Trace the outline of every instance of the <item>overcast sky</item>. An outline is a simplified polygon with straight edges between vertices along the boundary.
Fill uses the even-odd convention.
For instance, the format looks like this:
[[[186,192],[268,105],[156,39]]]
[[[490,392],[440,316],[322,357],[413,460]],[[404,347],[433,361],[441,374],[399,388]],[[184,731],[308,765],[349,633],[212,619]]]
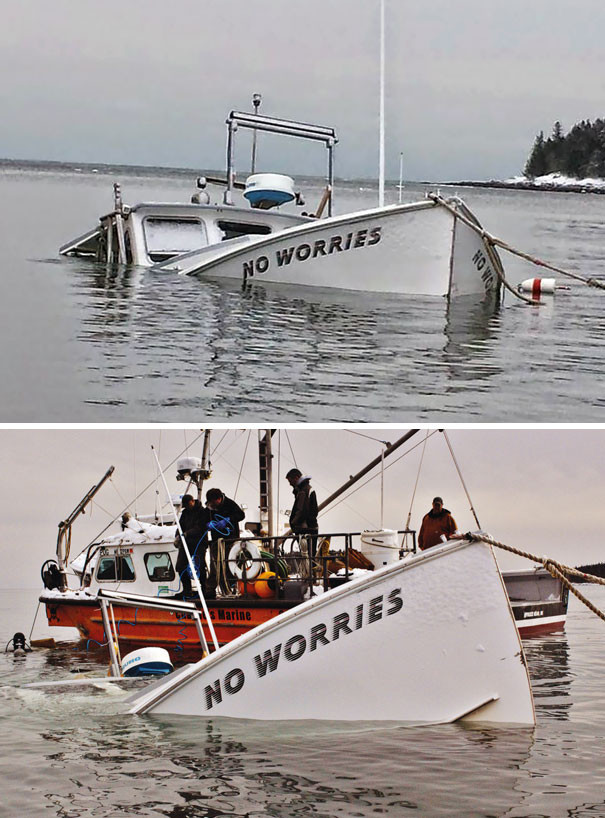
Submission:
[[[379,0],[149,0],[56,0],[52,2],[0,0],[0,101],[2,112],[0,157],[216,168],[224,167],[225,138],[224,119],[230,109],[249,109],[252,92],[263,93],[263,113],[335,126],[340,137],[336,168],[338,176],[377,176]],[[595,0],[386,0],[387,38],[387,176],[398,177],[400,152],[404,153],[404,176],[409,179],[501,178],[521,172],[537,130],[549,132],[558,118],[566,131],[580,119],[602,117],[605,81],[602,62],[605,3]],[[259,169],[322,173],[325,161],[319,146],[292,146],[294,165],[265,139],[259,146]]]
[[[112,464],[116,467],[114,479],[102,489],[92,511],[74,524],[72,553],[74,557],[156,474],[150,445],[154,443],[164,467],[189,444],[188,454],[201,456],[201,440],[194,442],[200,430],[20,430],[0,429],[0,449],[3,453],[0,486],[2,505],[0,588],[40,587],[39,570],[44,559],[55,557],[57,526]],[[546,554],[571,565],[604,560],[605,430],[465,430],[453,429],[448,434],[482,527],[501,541],[540,555]],[[283,477],[293,464],[312,476],[319,502],[380,453],[380,440],[394,441],[408,430],[367,427],[353,432],[340,429],[318,430],[296,428],[274,437],[275,498],[283,511],[291,507],[291,491]],[[206,487],[217,486],[247,506],[247,520],[258,520],[257,432],[216,430],[212,436],[214,475]],[[442,495],[462,531],[476,528],[443,435],[438,432],[428,439],[410,525],[418,529],[435,493]],[[417,476],[424,436],[422,431],[386,462],[384,526],[401,529],[406,521]],[[319,519],[322,531],[362,530],[380,525],[380,480],[375,480]],[[136,507],[139,513],[153,513],[157,497],[165,501],[164,488],[156,483]],[[500,560],[504,568],[530,566],[504,553]],[[175,482],[175,468],[167,470],[171,492],[183,493],[183,483]],[[414,450],[400,460],[401,454],[414,446]]]

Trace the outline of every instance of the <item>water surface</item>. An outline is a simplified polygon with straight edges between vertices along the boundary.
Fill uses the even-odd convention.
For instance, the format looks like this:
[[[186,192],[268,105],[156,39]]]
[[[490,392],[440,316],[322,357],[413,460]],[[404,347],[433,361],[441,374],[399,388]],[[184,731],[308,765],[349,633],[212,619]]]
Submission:
[[[55,651],[37,651],[23,659],[0,653],[0,778],[3,793],[0,815],[54,816],[85,818],[117,816],[266,818],[405,815],[529,818],[605,816],[605,777],[603,757],[605,671],[604,624],[572,597],[566,632],[524,640],[538,717],[536,729],[461,725],[413,728],[393,723],[264,723],[252,720],[212,720],[124,715],[126,693],[85,687],[60,688],[47,692],[22,688],[27,681],[73,678],[75,670],[104,675],[107,656],[68,642]],[[29,633],[36,602],[35,592],[0,591],[0,638],[6,642],[17,628]],[[601,608],[605,608],[605,588],[581,588]],[[37,621],[35,636],[49,632]],[[403,678],[400,695],[407,695]]]
[[[0,166],[3,195],[0,225],[4,303],[0,371],[5,388],[0,406],[1,422],[270,422],[467,422],[600,422],[604,403],[605,293],[576,283],[541,307],[527,307],[509,296],[499,309],[462,301],[448,309],[445,300],[261,284],[244,289],[236,282],[201,281],[172,273],[115,269],[90,261],[58,257],[58,246],[94,225],[99,215],[112,209],[112,180],[121,178],[125,202],[188,199],[194,187],[182,173],[93,173],[64,168],[45,170]],[[603,233],[605,196],[470,189],[460,192],[488,229],[530,252],[585,275],[605,276]],[[375,192],[360,182],[341,185],[338,212],[375,205]],[[536,269],[505,255],[506,272],[513,284],[535,274]],[[423,196],[426,188],[413,184],[404,190],[407,201]],[[320,197],[319,186],[309,183],[308,202]]]

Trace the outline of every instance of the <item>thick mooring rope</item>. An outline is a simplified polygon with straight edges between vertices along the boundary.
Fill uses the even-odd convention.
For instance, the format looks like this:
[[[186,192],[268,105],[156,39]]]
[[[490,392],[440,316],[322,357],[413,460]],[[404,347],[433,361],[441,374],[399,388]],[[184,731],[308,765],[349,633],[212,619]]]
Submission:
[[[605,290],[605,281],[577,274],[548,263],[543,260],[517,249],[490,233],[467,218],[439,194],[429,194],[428,198],[443,206],[482,237],[487,242],[536,265],[583,283],[589,286]],[[506,287],[519,295],[508,283],[504,277],[500,275],[501,280]]]
[[[505,544],[496,540],[488,535],[468,532],[465,536],[468,540],[482,542],[520,556],[524,557],[542,565],[553,577],[557,578],[590,610],[605,622],[605,614],[575,588],[565,574],[580,577],[586,581],[597,584],[605,585],[605,579],[585,573],[546,557],[541,557]]]

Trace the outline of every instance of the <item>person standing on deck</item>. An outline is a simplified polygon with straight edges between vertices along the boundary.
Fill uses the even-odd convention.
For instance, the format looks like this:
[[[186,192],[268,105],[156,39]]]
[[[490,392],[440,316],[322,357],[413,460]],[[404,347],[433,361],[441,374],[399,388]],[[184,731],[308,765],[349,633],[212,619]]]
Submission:
[[[245,513],[235,501],[229,498],[218,488],[210,488],[206,494],[207,510],[209,514],[209,522],[211,534],[210,549],[210,568],[206,586],[206,596],[211,599],[216,598],[216,589],[218,582],[218,541],[222,538],[230,540],[239,538],[240,534],[239,523],[245,518]]]
[[[418,545],[421,550],[425,550],[442,542],[442,535],[449,539],[457,532],[457,524],[450,512],[443,507],[443,501],[441,497],[435,497],[432,502],[432,509],[423,518],[418,538]]]
[[[179,520],[179,524],[184,536],[185,541],[203,587],[206,574],[206,563],[205,558],[208,541],[207,530],[210,517],[208,511],[204,508],[199,500],[195,500],[192,495],[186,494],[182,496],[181,504],[182,512]],[[178,540],[178,553],[176,565],[176,569],[181,579],[183,597],[192,596],[192,581],[189,564],[183,543],[179,535]]]
[[[318,530],[318,507],[316,495],[310,484],[310,476],[303,476],[299,469],[293,468],[286,474],[286,478],[292,487],[294,495],[294,503],[290,515],[289,522],[292,532],[299,535],[311,535],[309,540],[312,556],[315,556]]]

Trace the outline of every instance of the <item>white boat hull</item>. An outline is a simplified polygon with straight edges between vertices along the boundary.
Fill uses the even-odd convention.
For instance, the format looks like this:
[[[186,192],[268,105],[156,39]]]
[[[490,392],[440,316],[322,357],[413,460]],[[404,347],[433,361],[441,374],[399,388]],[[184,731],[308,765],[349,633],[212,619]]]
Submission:
[[[414,204],[397,205],[324,219],[286,229],[230,248],[224,244],[177,257],[157,267],[190,275],[327,287],[364,291],[447,296],[488,296],[498,289],[500,280],[496,272],[501,262],[494,250],[487,245],[479,233],[460,220],[451,210],[432,200],[425,200]],[[454,204],[472,222],[474,217],[459,201]]]
[[[263,719],[390,720],[418,723],[442,723],[465,719],[530,725],[534,723],[533,701],[521,644],[493,552],[486,544],[457,541],[426,551],[411,559],[391,565],[313,599],[242,636],[196,664],[187,667],[135,697],[132,712]]]

